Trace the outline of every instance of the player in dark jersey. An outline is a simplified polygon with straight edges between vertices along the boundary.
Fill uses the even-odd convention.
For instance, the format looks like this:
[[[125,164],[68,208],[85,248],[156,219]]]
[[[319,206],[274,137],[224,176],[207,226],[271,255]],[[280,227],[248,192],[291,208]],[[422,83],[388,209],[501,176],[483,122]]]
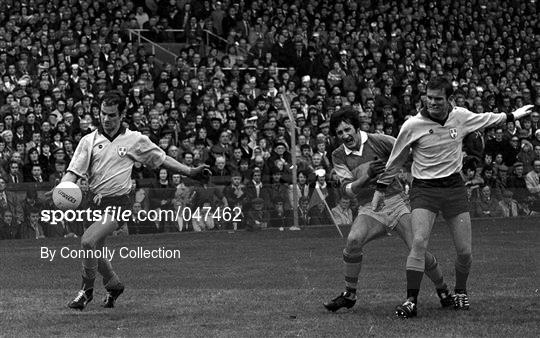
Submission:
[[[351,107],[345,107],[339,111],[333,114],[330,121],[331,130],[343,143],[332,154],[334,168],[340,180],[342,193],[352,198],[357,198],[360,206],[358,215],[354,221],[348,236],[343,254],[345,281],[345,291],[336,298],[323,305],[330,311],[336,311],[342,307],[351,308],[355,304],[357,291],[358,277],[360,273],[364,246],[369,242],[375,239],[385,237],[388,233],[395,232],[406,244],[410,249],[412,241],[411,218],[410,209],[405,199],[401,185],[397,180],[393,181],[385,200],[385,206],[382,210],[372,211],[370,205],[371,197],[374,191],[377,176],[384,171],[385,163],[389,156],[395,140],[393,137],[379,134],[368,134],[360,130],[356,111]],[[443,279],[443,275],[435,257],[430,253],[426,251],[425,266],[426,274],[434,283],[443,307],[452,305],[452,298]]]

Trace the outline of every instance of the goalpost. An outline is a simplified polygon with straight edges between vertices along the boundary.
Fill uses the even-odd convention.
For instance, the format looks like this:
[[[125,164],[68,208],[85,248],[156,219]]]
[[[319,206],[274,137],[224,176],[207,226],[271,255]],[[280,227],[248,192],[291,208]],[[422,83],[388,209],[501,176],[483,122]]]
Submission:
[[[293,214],[293,226],[298,227],[298,207],[299,203],[298,199],[297,182],[297,170],[296,147],[296,116],[293,116],[288,99],[285,94],[281,94],[281,98],[285,109],[289,118],[290,122],[290,127],[291,143],[290,152],[291,150],[292,171],[293,201],[291,201]]]

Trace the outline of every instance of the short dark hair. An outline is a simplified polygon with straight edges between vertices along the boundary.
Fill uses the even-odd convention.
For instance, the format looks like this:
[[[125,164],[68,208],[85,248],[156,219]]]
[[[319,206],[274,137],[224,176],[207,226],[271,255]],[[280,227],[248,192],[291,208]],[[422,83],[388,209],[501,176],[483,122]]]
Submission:
[[[119,91],[113,90],[115,91],[110,91],[106,92],[101,101],[101,104],[103,104],[106,106],[111,106],[118,105],[118,109],[119,113],[123,114],[126,107],[126,102],[124,97]]]
[[[358,118],[358,113],[352,106],[347,106],[340,109],[332,114],[330,121],[330,132],[333,136],[337,136],[336,130],[339,125],[343,122],[349,123],[357,130],[360,126],[360,122]]]
[[[443,90],[445,94],[447,99],[453,94],[453,89],[451,84],[446,78],[442,77],[438,77],[429,81],[426,88],[428,90]]]

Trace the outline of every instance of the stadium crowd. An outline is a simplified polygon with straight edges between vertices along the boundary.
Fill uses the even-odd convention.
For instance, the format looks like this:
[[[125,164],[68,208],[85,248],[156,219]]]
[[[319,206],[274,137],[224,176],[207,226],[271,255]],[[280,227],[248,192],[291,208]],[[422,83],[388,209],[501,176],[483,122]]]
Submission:
[[[299,226],[333,223],[331,215],[323,204],[314,202],[315,187],[320,188],[338,224],[351,224],[357,203],[340,195],[339,180],[332,169],[332,151],[338,146],[329,127],[329,117],[342,106],[351,105],[357,109],[362,131],[397,136],[402,122],[422,109],[428,79],[442,75],[453,83],[455,104],[479,114],[488,111],[506,113],[526,104],[540,105],[540,32],[537,1],[472,0],[410,1],[332,0],[288,1],[278,0],[198,1],[180,0],[2,0],[0,4],[0,239],[81,236],[85,223],[42,224],[38,215],[42,208],[53,208],[40,195],[61,180],[80,138],[99,127],[100,98],[109,90],[121,90],[128,104],[124,126],[142,132],[174,158],[189,166],[208,162],[213,174],[209,180],[197,181],[161,169],[156,172],[138,164],[133,167],[133,210],[216,207],[243,208],[242,223],[228,222],[219,219],[164,222],[131,221],[117,233],[140,233],[227,228],[289,227],[292,223],[292,191],[298,191]],[[540,109],[527,118],[468,135],[464,144],[465,158],[463,176],[469,191],[472,217],[510,217],[531,215],[540,211]],[[143,36],[155,42],[187,42],[173,64],[162,63],[128,32],[132,29],[143,29]],[[91,198],[86,179],[80,179],[84,207]],[[292,152],[297,155],[297,187],[292,187]],[[399,178],[406,192],[411,183],[406,168]],[[295,123],[297,147],[291,149],[291,123]],[[294,122],[283,107],[282,94],[290,103]],[[207,31],[218,36],[205,45]]]

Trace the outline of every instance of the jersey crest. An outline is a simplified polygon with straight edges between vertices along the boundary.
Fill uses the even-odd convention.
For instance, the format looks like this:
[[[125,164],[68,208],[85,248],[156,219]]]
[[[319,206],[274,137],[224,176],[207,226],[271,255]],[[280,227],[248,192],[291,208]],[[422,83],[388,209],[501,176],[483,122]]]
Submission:
[[[449,131],[449,133],[452,139],[456,139],[456,138],[458,134],[457,128],[451,128]]]
[[[124,157],[126,156],[127,152],[127,147],[117,147],[117,152],[119,156],[123,158]]]

